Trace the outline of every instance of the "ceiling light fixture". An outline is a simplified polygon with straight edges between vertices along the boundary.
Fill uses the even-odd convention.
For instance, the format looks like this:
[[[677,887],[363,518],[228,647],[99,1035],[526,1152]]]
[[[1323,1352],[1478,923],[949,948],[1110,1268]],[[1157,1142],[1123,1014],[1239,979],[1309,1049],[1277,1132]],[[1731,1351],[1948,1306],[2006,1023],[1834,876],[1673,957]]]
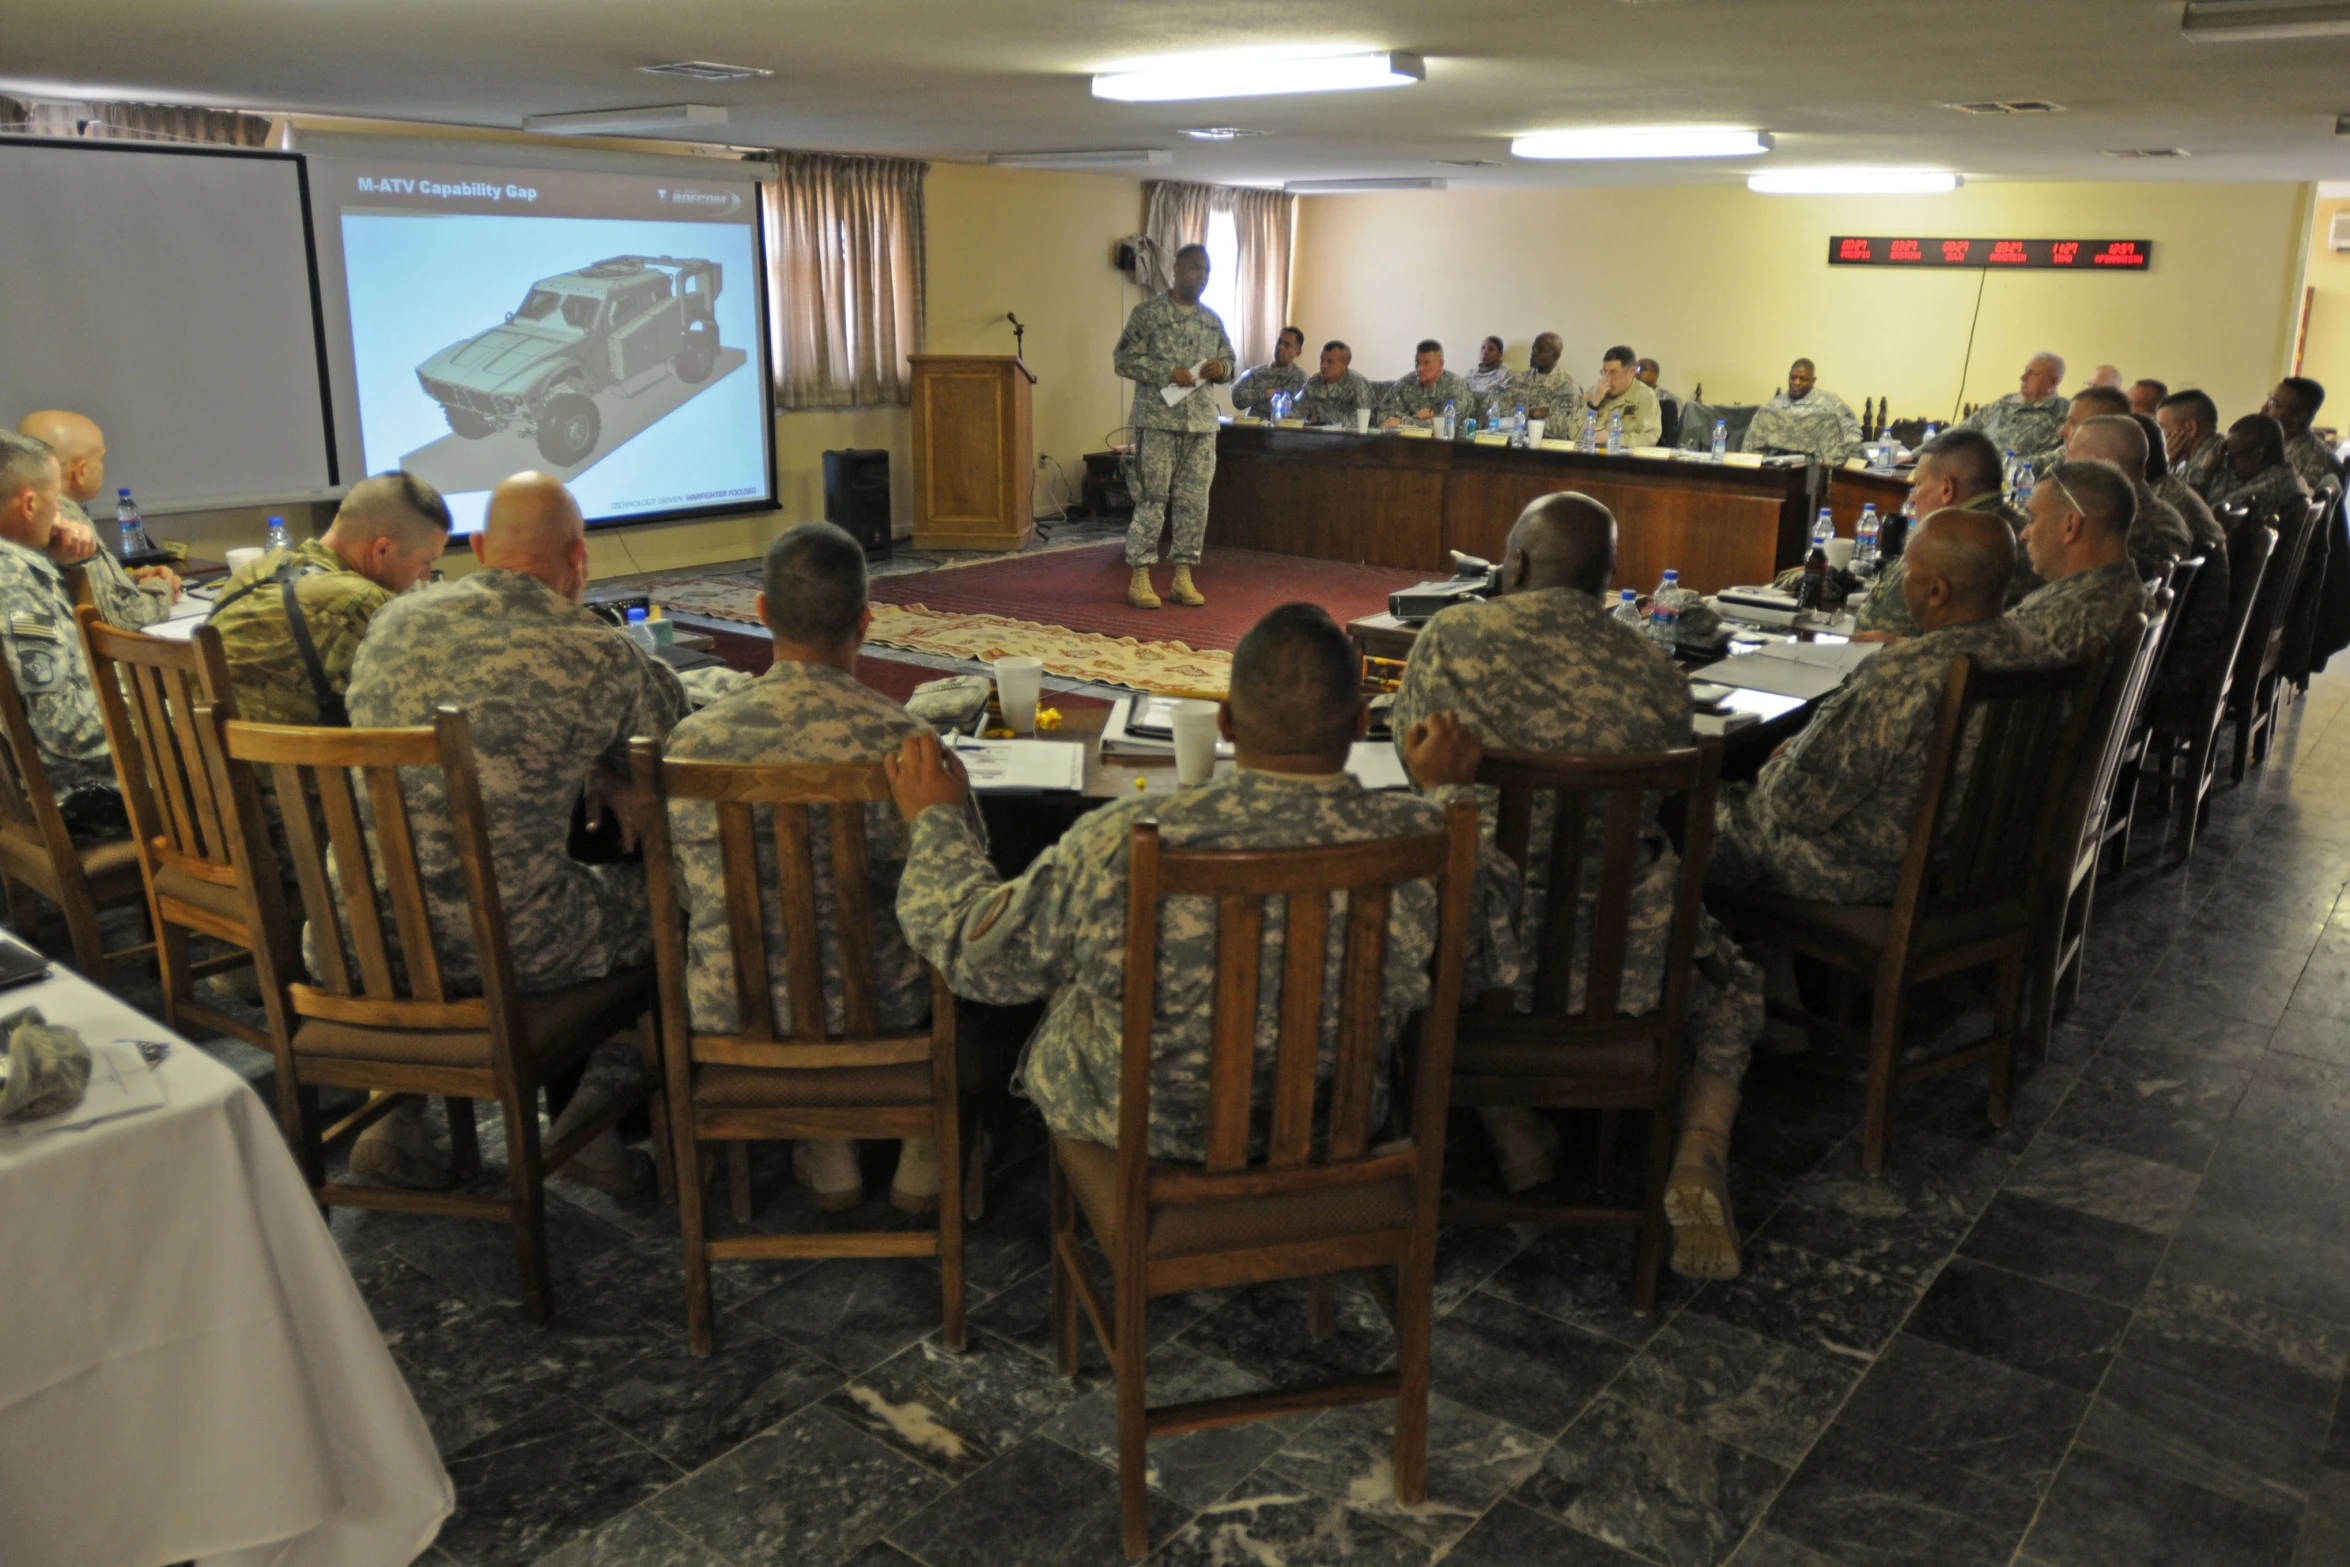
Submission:
[[[1171,164],[1173,155],[1167,149],[1144,148],[1140,149],[1104,149],[990,154],[988,165],[1000,167],[1076,170],[1133,167],[1159,167]]]
[[[1746,183],[1751,192],[1767,194],[1938,194],[1953,191],[1963,182],[1956,173],[1926,169],[1833,167],[1773,170],[1750,175]]]
[[[1425,64],[1418,54],[1398,52],[1310,55],[1241,51],[1162,58],[1096,74],[1090,80],[1093,97],[1126,102],[1147,102],[1376,89],[1412,85],[1425,79]]]
[[[725,106],[698,104],[676,104],[635,108],[534,115],[524,117],[521,128],[531,132],[584,135],[592,134],[633,135],[652,131],[722,127],[728,123],[729,113]]]
[[[1756,156],[1770,151],[1774,142],[1768,134],[1746,129],[1711,127],[1612,127],[1539,132],[1515,137],[1510,147],[1514,156],[1532,159],[1613,160]]]
[[[1289,181],[1283,187],[1284,192],[1293,195],[1332,195],[1389,191],[1443,190],[1447,188],[1447,179],[1440,177],[1381,177],[1383,178],[1313,179]]]
[[[2181,31],[2186,40],[2198,42],[2266,41],[2350,34],[2350,3],[2295,3],[2291,0],[2187,0],[2182,13]]]
[[[1202,127],[1183,128],[1181,134],[1196,140],[1214,142],[1227,142],[1240,139],[1260,137],[1269,134],[1263,131],[1229,126],[1208,126]]]
[[[2108,149],[2103,153],[2106,157],[2120,160],[2169,159],[2179,159],[2193,156],[2188,150],[2177,148],[2149,148],[2135,149],[2126,148],[2122,149]]]
[[[719,82],[772,77],[775,73],[771,69],[726,64],[708,61],[689,60],[645,65],[637,68],[640,73],[676,76],[709,82]]]

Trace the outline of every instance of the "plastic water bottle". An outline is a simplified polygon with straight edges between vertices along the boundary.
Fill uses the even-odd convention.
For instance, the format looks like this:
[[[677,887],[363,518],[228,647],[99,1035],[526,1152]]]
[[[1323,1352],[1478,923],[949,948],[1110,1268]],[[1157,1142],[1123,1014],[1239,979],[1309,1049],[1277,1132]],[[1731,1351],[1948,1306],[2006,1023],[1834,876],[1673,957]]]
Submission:
[[[1877,559],[1881,529],[1880,518],[1875,503],[1866,503],[1856,526],[1856,545],[1853,562],[1856,574],[1865,575],[1873,574]]]
[[[1609,455],[1621,455],[1624,450],[1623,413],[1619,408],[1611,417],[1607,440],[1607,451]]]
[[[1713,427],[1711,447],[1711,461],[1717,464],[1724,463],[1727,447],[1727,431],[1726,420],[1717,419]]]
[[[1620,590],[1618,602],[1610,612],[1612,618],[1637,630],[1643,628],[1644,618],[1639,608],[1636,591],[1630,588]]]
[[[1667,569],[1650,598],[1650,608],[1646,627],[1649,638],[1669,648],[1676,642],[1680,605],[1680,590],[1677,569]]]
[[[1527,445],[1527,435],[1528,419],[1524,405],[1518,405],[1515,409],[1511,422],[1510,435],[1510,445],[1522,448]]]
[[[1597,426],[1595,418],[1590,410],[1586,409],[1583,416],[1579,442],[1580,451],[1587,454],[1597,452]]]
[[[1438,423],[1438,435],[1440,439],[1451,440],[1455,438],[1456,430],[1456,403],[1448,399],[1443,408]]]
[[[115,515],[118,529],[118,556],[151,550],[154,546],[144,527],[142,515],[132,498],[131,489],[122,488],[118,490],[118,502]]]
[[[292,545],[289,531],[282,516],[269,516],[265,545],[268,551],[283,551],[290,550]]]
[[[1461,420],[1458,436],[1461,441],[1473,442],[1479,426],[1477,417],[1471,416]]]
[[[1813,548],[1824,549],[1828,542],[1836,537],[1833,519],[1830,509],[1823,507],[1818,513],[1811,531],[1810,543]]]
[[[626,611],[627,621],[625,632],[629,639],[648,652],[652,651],[657,644],[648,620],[648,610],[642,606],[632,606]]]

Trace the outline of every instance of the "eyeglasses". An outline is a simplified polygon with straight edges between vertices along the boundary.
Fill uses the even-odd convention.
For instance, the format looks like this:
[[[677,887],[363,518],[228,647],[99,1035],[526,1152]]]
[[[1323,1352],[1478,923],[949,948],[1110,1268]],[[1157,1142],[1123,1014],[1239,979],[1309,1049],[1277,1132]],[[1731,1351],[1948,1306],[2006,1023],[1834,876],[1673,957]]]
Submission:
[[[2049,480],[2063,497],[2074,515],[2085,517],[2087,513],[2067,484],[2052,470],[2049,476]]]

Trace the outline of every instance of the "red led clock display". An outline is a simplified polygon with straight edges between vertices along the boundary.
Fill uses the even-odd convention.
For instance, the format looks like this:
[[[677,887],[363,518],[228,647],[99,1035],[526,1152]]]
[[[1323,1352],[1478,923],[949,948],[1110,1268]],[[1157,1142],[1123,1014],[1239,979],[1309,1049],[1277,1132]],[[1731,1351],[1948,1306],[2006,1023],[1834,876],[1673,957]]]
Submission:
[[[1941,267],[1965,268],[2144,271],[2150,267],[2153,244],[2150,240],[1970,238],[1868,236],[1830,236],[1828,263],[1840,266]]]

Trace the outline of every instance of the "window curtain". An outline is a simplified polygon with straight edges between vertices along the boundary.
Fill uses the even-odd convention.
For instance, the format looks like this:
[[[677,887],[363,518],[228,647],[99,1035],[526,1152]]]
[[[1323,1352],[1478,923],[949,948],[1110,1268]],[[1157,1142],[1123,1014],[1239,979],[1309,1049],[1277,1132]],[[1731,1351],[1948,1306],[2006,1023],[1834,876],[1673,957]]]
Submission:
[[[1173,181],[1147,181],[1144,234],[1158,246],[1171,275],[1174,253],[1183,245],[1206,242],[1210,213],[1227,211],[1233,218],[1238,250],[1235,296],[1241,303],[1235,320],[1225,323],[1243,366],[1268,361],[1287,314],[1294,199],[1286,193]]]
[[[1174,253],[1184,245],[1205,243],[1209,218],[1219,188],[1202,184],[1173,181],[1146,181],[1144,234],[1157,246],[1169,277],[1152,292],[1162,295],[1171,281]]]
[[[143,103],[99,103],[90,105],[91,117],[82,124],[81,135],[92,138],[164,141],[265,149],[271,142],[272,120],[266,116],[222,109]]]
[[[771,298],[770,316],[779,408],[857,407],[910,402],[912,378],[906,355],[921,350],[925,328],[926,294],[923,189],[927,163],[899,159],[782,152],[779,179],[767,196],[764,215]]]

